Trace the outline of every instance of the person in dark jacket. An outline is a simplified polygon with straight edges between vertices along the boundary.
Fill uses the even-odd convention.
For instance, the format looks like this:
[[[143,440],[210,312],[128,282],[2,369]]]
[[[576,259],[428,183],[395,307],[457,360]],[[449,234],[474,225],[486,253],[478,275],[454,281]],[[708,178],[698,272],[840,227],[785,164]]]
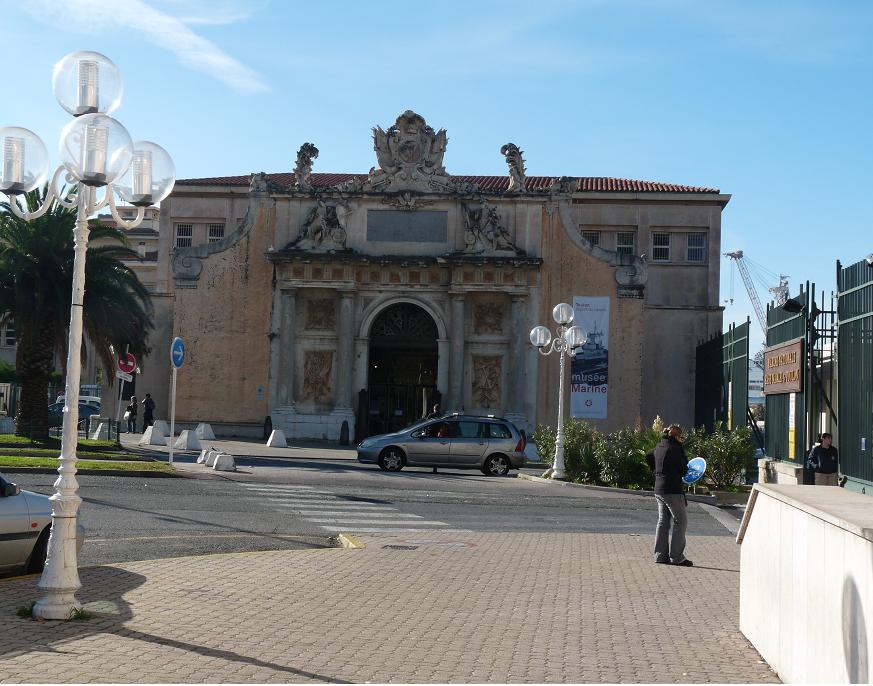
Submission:
[[[143,433],[150,426],[154,425],[154,420],[153,415],[156,405],[154,401],[151,397],[150,393],[146,393],[142,404],[144,408],[143,419]]]
[[[813,447],[807,459],[807,467],[815,472],[815,485],[838,486],[838,449],[832,445],[832,435],[828,433],[822,433],[819,440],[819,444]]]
[[[646,455],[646,460],[655,475],[654,495],[658,505],[658,521],[656,531],[654,554],[656,563],[684,566],[694,566],[692,562],[685,557],[687,518],[687,505],[682,478],[686,473],[688,462],[682,444],[682,429],[677,425],[672,425],[664,430],[662,439],[655,448]],[[672,536],[669,534],[672,522]]]
[[[135,395],[130,398],[125,414],[125,417],[127,421],[127,429],[128,433],[134,433],[136,430],[136,423],[138,408],[138,402]]]
[[[439,402],[433,406],[433,410],[426,415],[426,419],[438,418],[443,416]]]

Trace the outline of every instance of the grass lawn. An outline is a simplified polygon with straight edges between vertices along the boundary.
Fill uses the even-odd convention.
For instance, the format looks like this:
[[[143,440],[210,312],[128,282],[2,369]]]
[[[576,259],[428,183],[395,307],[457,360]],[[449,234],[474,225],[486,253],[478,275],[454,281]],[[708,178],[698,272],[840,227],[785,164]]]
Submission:
[[[78,459],[76,463],[77,469],[136,471],[146,471],[166,473],[175,473],[174,467],[165,462],[149,461],[115,461],[108,459],[91,460],[85,459]],[[16,455],[6,455],[1,453],[6,452],[0,449],[0,472],[5,467],[57,468],[59,464],[57,458],[43,457],[24,457]]]
[[[60,437],[52,437],[42,440],[32,440],[26,437],[4,434],[0,439],[0,449],[4,448],[35,449],[48,449],[60,451],[61,441]],[[79,447],[83,450],[98,452],[101,451],[118,451],[119,447],[115,441],[105,440],[96,440],[79,438],[77,442]]]
[[[152,458],[145,456],[131,453],[121,452],[98,452],[85,449],[80,445],[76,451],[77,458],[81,460],[113,460],[147,462],[151,462]],[[60,452],[60,448],[56,449],[29,448],[15,449],[11,449],[0,446],[0,454],[9,454],[21,457],[34,458],[57,458]]]

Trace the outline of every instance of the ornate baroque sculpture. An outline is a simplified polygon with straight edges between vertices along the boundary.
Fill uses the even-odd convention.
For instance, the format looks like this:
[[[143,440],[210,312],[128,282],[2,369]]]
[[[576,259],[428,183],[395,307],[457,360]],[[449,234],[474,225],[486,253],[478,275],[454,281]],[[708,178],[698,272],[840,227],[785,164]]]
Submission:
[[[479,254],[484,253],[510,253],[514,255],[524,254],[513,243],[507,229],[502,225],[500,215],[496,207],[481,197],[479,208],[471,207],[462,202],[462,209],[464,213],[465,231],[465,247],[464,252]]]
[[[306,350],[304,359],[303,399],[318,402],[330,402],[332,392],[331,385],[331,376],[333,357],[333,351],[313,350]]]
[[[336,325],[335,304],[335,300],[331,298],[314,298],[307,301],[306,329],[334,331]]]
[[[420,115],[408,110],[397,118],[396,123],[385,132],[380,126],[373,129],[374,147],[379,168],[372,168],[362,187],[362,191],[378,191],[393,192],[406,191],[429,192],[467,192],[472,189],[471,185],[455,181],[448,174],[443,165],[443,157],[448,143],[445,128],[435,132]]]
[[[299,236],[289,247],[290,249],[305,250],[316,252],[328,252],[346,249],[346,242],[347,234],[341,220],[350,210],[345,204],[339,204],[343,211],[339,211],[337,205],[327,205],[319,196],[315,206],[309,212],[300,230]]]
[[[507,143],[501,147],[500,152],[505,157],[509,171],[510,181],[507,192],[514,193],[522,193],[526,192],[525,184],[526,172],[523,156],[523,152],[513,143]]]
[[[504,306],[498,302],[475,302],[473,310],[474,332],[478,334],[503,334]]]
[[[314,144],[307,142],[302,145],[297,154],[296,165],[294,170],[296,181],[297,190],[308,191],[312,189],[311,182],[311,177],[313,160],[318,157],[319,151]]]

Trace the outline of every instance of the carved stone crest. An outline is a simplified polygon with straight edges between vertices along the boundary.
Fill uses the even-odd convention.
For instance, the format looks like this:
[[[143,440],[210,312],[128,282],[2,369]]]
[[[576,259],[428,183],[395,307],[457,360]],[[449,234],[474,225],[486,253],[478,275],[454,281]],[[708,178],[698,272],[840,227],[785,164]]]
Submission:
[[[335,300],[331,298],[314,298],[307,301],[306,320],[306,328],[309,329],[334,331],[336,324],[336,311]]]
[[[496,206],[489,203],[482,197],[479,208],[462,203],[465,227],[465,245],[464,252],[477,254],[484,253],[509,253],[515,255],[524,254],[514,244],[507,229],[502,225],[501,218]]]
[[[523,156],[523,152],[513,143],[507,143],[501,147],[500,152],[505,158],[508,166],[510,181],[507,192],[514,193],[526,193],[525,185],[526,171]]]
[[[499,405],[500,399],[500,384],[502,364],[502,358],[498,356],[479,356],[475,355],[472,357],[473,367],[472,394],[473,401],[478,407],[489,408]]]
[[[474,332],[478,334],[503,334],[504,307],[501,303],[493,302],[475,302],[473,309]]]
[[[333,357],[333,351],[311,350],[305,352],[304,359],[303,399],[318,402],[329,402],[332,394],[331,383],[331,376]]]
[[[305,250],[316,252],[328,252],[346,249],[347,234],[341,219],[351,211],[345,204],[326,204],[319,196],[315,206],[309,211],[300,230],[298,238],[288,246],[292,249]]]
[[[381,203],[406,211],[413,211],[431,204],[436,201],[425,199],[410,192],[403,192],[398,194],[382,197]]]
[[[302,145],[297,154],[296,165],[294,169],[297,189],[305,191],[311,190],[311,176],[313,164],[313,160],[318,157],[319,151],[314,144],[307,142]]]
[[[444,128],[436,132],[425,122],[424,118],[408,109],[396,119],[396,123],[386,131],[377,126],[373,129],[374,147],[379,168],[372,168],[362,190],[435,192],[457,190],[457,185],[447,173],[443,165],[443,159],[447,144],[447,136]]]

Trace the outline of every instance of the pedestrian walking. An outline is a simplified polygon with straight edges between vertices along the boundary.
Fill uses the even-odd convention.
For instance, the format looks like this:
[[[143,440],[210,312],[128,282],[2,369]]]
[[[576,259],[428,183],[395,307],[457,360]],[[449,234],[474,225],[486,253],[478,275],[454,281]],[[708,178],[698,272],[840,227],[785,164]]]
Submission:
[[[686,474],[688,462],[682,443],[682,429],[676,424],[663,430],[662,439],[655,448],[646,455],[646,460],[655,475],[654,496],[658,505],[658,521],[656,529],[654,555],[656,563],[691,567],[693,563],[685,557],[687,518],[687,504],[682,477]]]
[[[146,393],[142,404],[144,409],[143,418],[143,432],[149,427],[154,424],[154,420],[153,415],[155,407],[155,403],[151,397],[150,393]]]
[[[838,449],[832,445],[832,435],[828,433],[821,433],[819,443],[812,448],[807,459],[807,467],[815,473],[815,485],[838,486]]]
[[[134,433],[136,429],[136,421],[138,409],[138,401],[135,395],[130,398],[124,417],[125,416],[127,423],[127,433]]]

